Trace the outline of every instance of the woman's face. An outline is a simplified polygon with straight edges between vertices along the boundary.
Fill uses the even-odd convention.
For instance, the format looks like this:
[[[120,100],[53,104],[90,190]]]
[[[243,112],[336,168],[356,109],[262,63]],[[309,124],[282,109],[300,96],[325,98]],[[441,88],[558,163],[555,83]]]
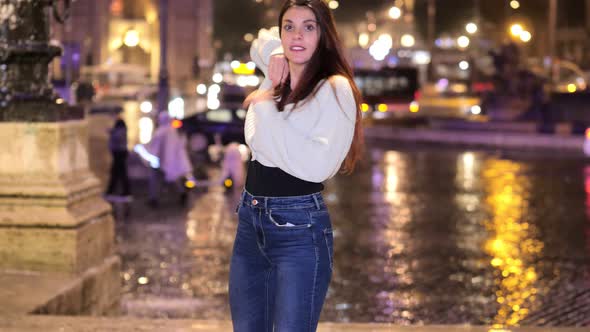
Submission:
[[[320,32],[319,25],[313,12],[309,7],[299,7],[295,6],[287,10],[283,16],[281,30],[281,40],[285,56],[291,64],[305,65],[311,58],[317,48],[320,37]]]

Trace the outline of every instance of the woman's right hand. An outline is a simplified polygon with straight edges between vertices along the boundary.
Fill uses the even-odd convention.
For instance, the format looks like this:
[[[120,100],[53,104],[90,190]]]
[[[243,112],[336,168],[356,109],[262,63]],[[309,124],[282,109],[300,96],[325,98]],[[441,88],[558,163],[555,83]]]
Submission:
[[[248,108],[250,104],[255,104],[260,102],[269,100],[273,100],[273,90],[262,90],[258,89],[248,95],[244,101],[243,106],[246,110]]]
[[[271,55],[269,62],[268,71],[268,77],[272,82],[272,87],[273,89],[277,86],[285,82],[289,73],[288,63],[286,57],[282,54]]]

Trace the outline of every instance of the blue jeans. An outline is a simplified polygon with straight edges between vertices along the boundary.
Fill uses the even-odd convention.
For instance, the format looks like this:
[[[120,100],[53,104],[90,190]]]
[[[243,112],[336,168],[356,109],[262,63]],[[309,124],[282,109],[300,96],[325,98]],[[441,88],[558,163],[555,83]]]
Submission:
[[[315,332],[332,273],[333,238],[330,218],[325,204],[320,193],[300,196],[282,197],[269,197],[253,196],[245,191],[237,208],[239,222],[231,260],[229,283],[230,305],[234,332]]]

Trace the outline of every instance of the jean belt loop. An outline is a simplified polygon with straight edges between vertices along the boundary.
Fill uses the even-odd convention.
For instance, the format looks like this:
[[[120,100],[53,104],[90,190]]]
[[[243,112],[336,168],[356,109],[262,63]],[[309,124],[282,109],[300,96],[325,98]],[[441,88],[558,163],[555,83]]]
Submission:
[[[320,206],[317,195],[320,195],[316,193],[315,192],[312,196],[314,200],[316,207],[317,210],[320,210]]]
[[[268,199],[270,198],[266,197],[264,199],[264,208],[267,212],[268,214]]]
[[[246,190],[243,190],[239,203],[240,206],[243,206],[245,202],[247,194]]]

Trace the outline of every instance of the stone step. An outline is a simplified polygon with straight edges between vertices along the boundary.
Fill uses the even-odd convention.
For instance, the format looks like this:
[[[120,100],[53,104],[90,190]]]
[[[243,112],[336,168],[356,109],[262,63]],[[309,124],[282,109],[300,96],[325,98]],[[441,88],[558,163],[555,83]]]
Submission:
[[[101,264],[87,270],[83,273],[77,274],[42,272],[32,272],[0,270],[0,316],[17,315],[24,315],[33,313],[67,315],[84,314],[93,315],[119,313],[120,283],[119,271],[121,262],[119,258],[113,255],[105,259]],[[4,331],[1,327],[0,331]]]
[[[232,332],[231,323],[227,321],[172,320],[154,319],[143,319],[124,317],[81,317],[59,316],[32,316],[8,316],[0,317],[0,330],[4,332],[31,332],[35,331],[52,332],[97,332],[101,331],[120,332],[153,332],[157,331],[176,332]],[[456,325],[414,326],[400,326],[385,324],[365,324],[353,323],[349,324],[333,323],[321,323],[318,332],[455,332],[503,332],[507,331],[518,332],[587,332],[589,328],[535,328],[529,327],[502,329],[497,329],[484,326]]]

